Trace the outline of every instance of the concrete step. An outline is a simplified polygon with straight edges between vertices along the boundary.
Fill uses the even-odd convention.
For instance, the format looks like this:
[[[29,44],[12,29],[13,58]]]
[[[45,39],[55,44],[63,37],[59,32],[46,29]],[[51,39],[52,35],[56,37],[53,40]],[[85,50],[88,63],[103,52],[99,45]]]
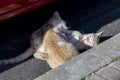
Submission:
[[[120,80],[120,58],[116,61],[115,61],[109,65],[104,67],[104,68],[101,69],[96,72],[88,77],[88,78],[85,79],[88,80]]]

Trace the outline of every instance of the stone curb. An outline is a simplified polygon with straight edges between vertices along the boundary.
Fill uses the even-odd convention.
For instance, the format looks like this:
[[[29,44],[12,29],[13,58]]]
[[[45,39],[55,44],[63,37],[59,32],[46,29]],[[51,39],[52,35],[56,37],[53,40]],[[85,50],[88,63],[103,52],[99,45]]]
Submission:
[[[80,80],[81,78],[91,74],[92,73],[98,70],[114,61],[116,58],[120,57],[120,33],[118,34],[97,46],[77,56],[73,58],[64,64],[60,66],[55,69],[51,70],[35,79],[33,80]]]

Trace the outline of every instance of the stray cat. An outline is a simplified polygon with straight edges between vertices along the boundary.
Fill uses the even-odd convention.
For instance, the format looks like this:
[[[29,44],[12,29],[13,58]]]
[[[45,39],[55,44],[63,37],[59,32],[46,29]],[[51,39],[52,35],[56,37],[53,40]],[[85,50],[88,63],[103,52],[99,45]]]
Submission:
[[[65,36],[60,34],[62,33],[57,32],[60,30],[55,31],[57,30],[54,28],[51,29],[46,32],[42,43],[39,47],[34,54],[34,57],[38,59],[45,60],[46,60],[49,65],[51,68],[55,68],[64,63],[70,59],[78,54],[78,52],[75,47],[76,46],[74,46],[70,43],[65,40],[63,36]]]
[[[67,29],[66,24],[60,17],[58,12],[55,12],[53,16],[48,22],[48,23],[45,24],[44,27],[52,27],[48,29],[47,29],[44,34],[43,39],[44,40],[39,40],[37,37],[36,40],[34,35],[40,33],[40,30],[38,30],[35,32],[34,33],[33,37],[32,35],[33,41],[31,42],[33,42],[35,49],[35,53],[33,54],[35,58],[43,60],[46,60],[49,65],[51,68],[55,68],[60,65],[64,63],[70,59],[74,56],[75,56],[79,53],[78,52],[75,47],[75,45],[74,47],[71,43],[67,42],[65,38],[66,38],[64,34],[61,33],[61,30],[62,32],[65,28],[65,30]],[[42,43],[40,44],[38,46],[38,43]],[[40,41],[42,42],[39,42]]]
[[[81,50],[85,50],[90,48],[93,47],[97,46],[99,42],[99,38],[100,38],[103,32],[95,33],[82,34],[78,31],[75,31],[71,30],[73,31],[69,30],[64,30],[63,34],[64,32],[67,37],[68,41],[74,45],[75,47],[76,45],[76,48],[80,51]]]

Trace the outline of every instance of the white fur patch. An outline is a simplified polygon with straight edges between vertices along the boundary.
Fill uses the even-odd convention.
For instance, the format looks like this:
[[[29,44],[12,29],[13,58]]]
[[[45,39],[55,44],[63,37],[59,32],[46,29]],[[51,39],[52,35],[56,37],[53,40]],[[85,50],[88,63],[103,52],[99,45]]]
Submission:
[[[78,40],[79,40],[79,37],[78,36],[74,36],[75,39]]]
[[[45,48],[43,46],[39,49],[37,50],[44,53],[45,52]]]
[[[59,43],[58,41],[58,45],[62,46],[65,45],[65,42],[61,41]]]

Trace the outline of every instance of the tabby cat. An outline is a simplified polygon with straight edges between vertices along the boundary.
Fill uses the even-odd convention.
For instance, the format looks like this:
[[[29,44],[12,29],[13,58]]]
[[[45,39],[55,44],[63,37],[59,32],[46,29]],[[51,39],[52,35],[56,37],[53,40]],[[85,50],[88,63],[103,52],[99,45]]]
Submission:
[[[70,59],[74,56],[75,56],[79,53],[78,52],[75,47],[75,45],[74,47],[71,43],[67,42],[65,38],[66,38],[64,34],[61,33],[61,30],[67,29],[65,22],[61,19],[57,11],[56,13],[55,11],[54,15],[47,24],[49,24],[43,27],[53,26],[55,27],[51,27],[53,28],[47,30],[44,35],[42,42],[42,44],[37,46],[38,47],[34,50],[36,50],[34,54],[34,57],[38,59],[45,60],[46,60],[49,65],[51,68],[55,68],[60,65],[64,63]]]

